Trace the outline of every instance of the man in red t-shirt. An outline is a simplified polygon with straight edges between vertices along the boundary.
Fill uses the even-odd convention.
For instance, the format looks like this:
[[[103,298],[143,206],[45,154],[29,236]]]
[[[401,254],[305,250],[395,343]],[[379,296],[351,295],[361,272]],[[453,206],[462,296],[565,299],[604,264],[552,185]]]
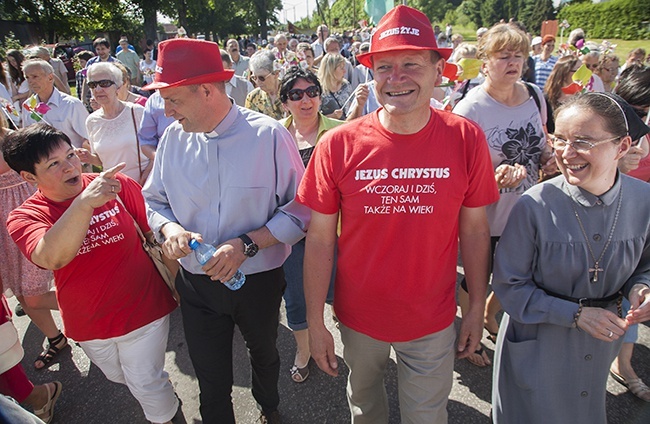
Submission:
[[[487,284],[490,237],[484,206],[499,199],[484,134],[478,126],[464,118],[430,108],[430,96],[451,50],[437,47],[429,19],[419,11],[400,5],[391,10],[380,22],[368,53],[357,56],[360,62],[373,69],[382,109],[327,133],[318,145],[299,188],[297,199],[313,211],[305,252],[305,289],[312,355],[322,370],[334,376],[338,372],[332,336],[324,326],[323,309],[333,263],[335,243],[338,248],[334,305],[345,350],[343,356],[350,369],[348,395],[353,423],[388,423],[388,406],[383,378],[391,347],[396,351],[400,408],[403,422],[447,423],[446,402],[451,389],[454,353],[463,358],[478,348],[483,328],[483,312]],[[459,241],[471,298],[470,310],[463,318],[457,342],[453,323],[456,311],[455,294],[457,249]],[[341,232],[337,242],[337,225],[340,212]]]

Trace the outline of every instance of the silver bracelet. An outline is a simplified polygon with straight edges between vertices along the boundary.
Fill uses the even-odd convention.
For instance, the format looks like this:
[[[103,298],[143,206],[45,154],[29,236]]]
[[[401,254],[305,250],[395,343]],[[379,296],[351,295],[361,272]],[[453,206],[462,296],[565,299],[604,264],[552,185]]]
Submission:
[[[574,315],[573,326],[575,328],[579,330],[577,331],[581,331],[579,327],[578,326],[578,321],[580,316],[583,309],[583,308],[582,304],[579,304],[579,308],[578,309]]]

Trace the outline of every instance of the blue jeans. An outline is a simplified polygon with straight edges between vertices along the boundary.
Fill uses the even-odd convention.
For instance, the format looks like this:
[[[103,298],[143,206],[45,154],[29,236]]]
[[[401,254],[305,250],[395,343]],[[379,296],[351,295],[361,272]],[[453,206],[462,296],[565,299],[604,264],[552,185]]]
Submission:
[[[303,330],[308,328],[306,317],[306,305],[304,293],[303,278],[303,267],[305,248],[305,239],[302,239],[292,247],[292,251],[290,255],[283,265],[287,284],[284,296],[288,325],[291,330],[296,331]],[[332,304],[334,296],[334,283],[335,269],[333,269],[326,302]],[[335,249],[334,260],[336,264],[336,251]]]

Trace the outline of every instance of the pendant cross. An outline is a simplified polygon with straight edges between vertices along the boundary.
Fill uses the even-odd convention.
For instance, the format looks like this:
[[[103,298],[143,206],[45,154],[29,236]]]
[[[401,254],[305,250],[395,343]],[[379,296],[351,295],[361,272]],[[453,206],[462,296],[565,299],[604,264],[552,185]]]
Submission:
[[[592,281],[594,282],[594,283],[598,281],[598,273],[602,271],[604,271],[604,269],[600,268],[598,262],[596,262],[593,268],[589,268],[589,272],[594,272],[594,276]]]

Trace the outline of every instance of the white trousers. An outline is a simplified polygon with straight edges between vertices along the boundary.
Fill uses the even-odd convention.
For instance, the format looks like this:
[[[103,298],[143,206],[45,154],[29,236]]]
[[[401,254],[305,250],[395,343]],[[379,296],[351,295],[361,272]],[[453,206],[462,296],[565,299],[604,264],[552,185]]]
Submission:
[[[176,413],[179,403],[169,379],[168,373],[164,369],[165,354],[169,332],[170,318],[166,316],[131,332],[125,335],[108,339],[86,341],[79,343],[86,354],[95,365],[100,368],[109,380],[118,383],[125,384],[140,404],[148,421],[155,423],[164,423],[170,421]]]

